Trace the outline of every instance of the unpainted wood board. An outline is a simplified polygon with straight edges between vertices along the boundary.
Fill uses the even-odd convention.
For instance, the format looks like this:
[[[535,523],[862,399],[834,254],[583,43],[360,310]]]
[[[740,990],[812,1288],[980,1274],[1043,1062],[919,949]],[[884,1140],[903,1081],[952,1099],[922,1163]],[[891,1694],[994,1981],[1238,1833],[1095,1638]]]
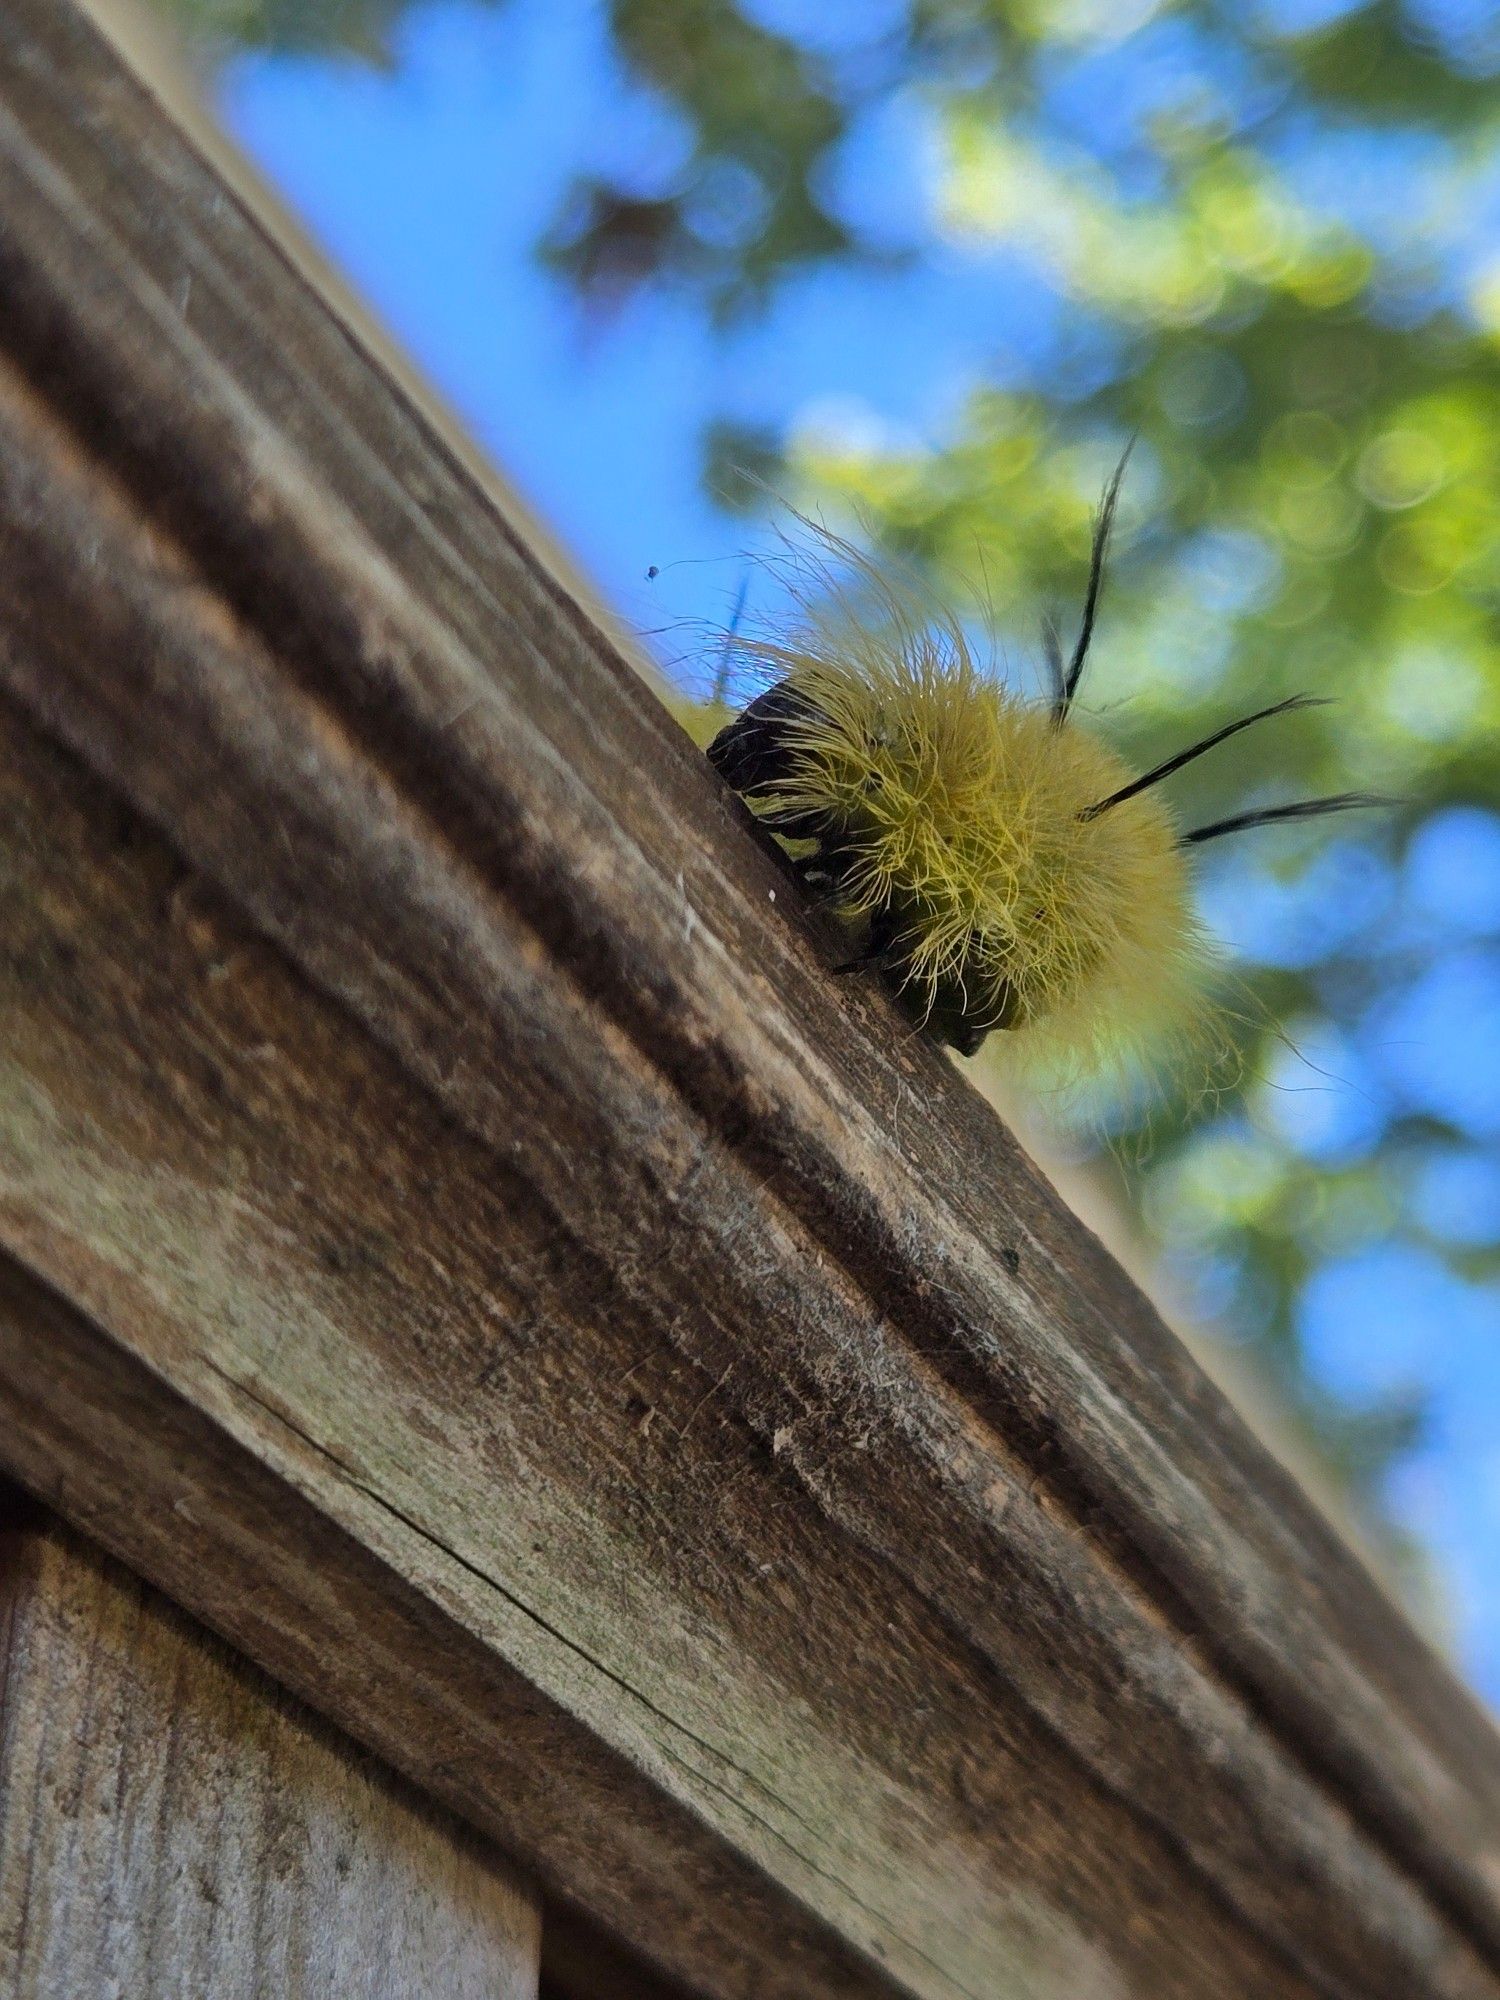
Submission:
[[[543,1204],[515,1164],[474,1145],[190,877],[164,845],[0,707],[0,1002],[10,1029],[0,1069],[0,1236],[18,1259],[88,1302],[88,1320],[0,1264],[0,1455],[133,1563],[535,1868],[544,1882],[688,1983],[748,2000],[904,1990],[931,1996],[1197,1995],[1211,1972],[1226,1994],[1318,1991],[1278,1946],[1245,1927],[1195,1860],[1108,1790],[902,1582],[803,1503],[785,1464],[579,1248],[569,1219]]]
[[[537,1893],[469,1831],[429,1806],[140,1581],[57,1524],[4,1522],[8,1495],[0,1495],[0,1901],[0,1990],[18,2000],[280,2000],[534,2000],[541,1926]]]

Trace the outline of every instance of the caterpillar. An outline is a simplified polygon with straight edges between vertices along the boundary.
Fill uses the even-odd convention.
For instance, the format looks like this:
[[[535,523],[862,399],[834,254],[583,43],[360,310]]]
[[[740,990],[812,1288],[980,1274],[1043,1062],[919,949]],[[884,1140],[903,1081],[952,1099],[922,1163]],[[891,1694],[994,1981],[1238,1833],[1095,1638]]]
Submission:
[[[1209,949],[1194,909],[1189,857],[1198,846],[1257,827],[1386,803],[1373,794],[1348,792],[1246,810],[1181,831],[1157,789],[1165,779],[1242,731],[1319,703],[1298,693],[1231,721],[1138,775],[1079,719],[1074,706],[1093,638],[1128,448],[1105,487],[1093,526],[1087,582],[1076,641],[1067,659],[1054,624],[1043,625],[1049,697],[1029,701],[981,665],[958,619],[917,611],[903,591],[877,577],[874,613],[837,590],[823,608],[804,602],[800,624],[785,640],[744,643],[773,679],[708,745],[711,764],[783,843],[805,885],[855,931],[859,949],[840,971],[873,970],[917,1024],[968,1057],[997,1029],[1091,1056],[1147,1045],[1191,1018],[1201,1003]]]

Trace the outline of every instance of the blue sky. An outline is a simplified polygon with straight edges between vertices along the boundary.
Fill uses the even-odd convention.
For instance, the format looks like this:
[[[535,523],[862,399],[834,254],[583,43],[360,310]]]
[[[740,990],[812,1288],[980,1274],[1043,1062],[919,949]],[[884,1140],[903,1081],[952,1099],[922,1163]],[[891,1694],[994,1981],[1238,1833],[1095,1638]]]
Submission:
[[[398,29],[396,67],[385,73],[352,62],[243,58],[225,76],[221,104],[231,128],[617,606],[648,626],[660,615],[721,617],[738,589],[746,527],[713,509],[700,490],[702,427],[721,416],[782,431],[789,423],[878,426],[882,435],[941,438],[976,381],[1023,380],[1055,358],[1055,305],[1040,284],[1004,262],[935,251],[907,270],[829,269],[794,278],[765,317],[724,332],[681,296],[643,293],[606,321],[583,312],[532,255],[575,172],[636,161],[643,189],[668,176],[675,152],[670,119],[614,69],[597,8],[587,0],[511,0],[500,8],[448,3],[416,8]],[[899,104],[855,131],[836,178],[842,205],[873,243],[892,246],[917,238],[922,150],[919,114]],[[652,564],[672,580],[657,591],[642,588]]]
[[[762,318],[719,331],[685,298],[645,292],[608,318],[588,317],[533,255],[573,174],[599,166],[633,175],[645,193],[669,180],[684,143],[668,115],[613,69],[598,10],[589,0],[512,0],[496,9],[444,1],[405,16],[388,71],[337,60],[239,58],[221,76],[226,123],[622,615],[639,629],[689,632],[695,619],[723,620],[745,575],[746,524],[714,508],[700,487],[701,433],[712,418],[941,440],[977,381],[1025,383],[1059,356],[1055,300],[1016,260],[942,244],[924,231],[926,139],[920,110],[900,97],[858,128],[830,175],[835,199],[872,242],[921,250],[901,270],[842,267],[793,278]],[[1474,806],[1435,817],[1418,836],[1399,881],[1341,840],[1293,887],[1248,867],[1223,873],[1215,891],[1227,924],[1261,963],[1308,964],[1326,951],[1334,922],[1351,935],[1373,924],[1423,966],[1374,1017],[1309,1052],[1334,1082],[1294,1079],[1227,1133],[1241,1171],[1252,1171],[1257,1119],[1311,1159],[1338,1163],[1378,1147],[1392,1105],[1452,1113],[1469,1140],[1398,1169],[1403,1201],[1423,1231],[1456,1246],[1494,1241],[1500,1219],[1500,817]],[[1316,1377],[1356,1400],[1417,1380],[1432,1398],[1428,1435],[1391,1478],[1390,1507],[1436,1552],[1457,1648],[1475,1683],[1500,1702],[1500,1315],[1494,1291],[1466,1281],[1423,1244],[1378,1233],[1324,1261],[1302,1299],[1301,1329]],[[1291,163],[1312,185],[1333,179],[1349,212],[1389,228],[1393,182],[1419,192],[1428,157],[1417,140],[1377,156],[1307,144]],[[1461,234],[1465,256],[1500,256],[1500,190],[1480,185]],[[846,1],[814,10],[819,32],[833,43],[890,9]],[[1101,101],[1085,70],[1059,82],[1059,116],[1086,119]],[[815,18],[800,0],[757,0],[761,19]],[[1142,110],[1123,89],[1115,108],[1121,119]]]

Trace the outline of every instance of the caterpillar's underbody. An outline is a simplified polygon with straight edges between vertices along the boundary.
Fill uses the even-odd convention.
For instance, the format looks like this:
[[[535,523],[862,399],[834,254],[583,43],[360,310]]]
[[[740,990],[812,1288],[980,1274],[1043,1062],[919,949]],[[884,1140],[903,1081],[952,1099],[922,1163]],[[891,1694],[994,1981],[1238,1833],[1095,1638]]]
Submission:
[[[853,965],[877,970],[917,1022],[967,1056],[995,1029],[1038,1030],[1075,1050],[1148,1043],[1159,1027],[1179,1024],[1196,1004],[1206,946],[1193,909],[1188,849],[1256,825],[1333,813],[1381,801],[1350,792],[1247,811],[1181,832],[1155,789],[1161,780],[1244,728],[1312,704],[1298,694],[1239,718],[1138,776],[1076,718],[1074,702],[1090,646],[1124,462],[1120,461],[1097,513],[1083,614],[1070,659],[1048,627],[1049,700],[1028,701],[982,668],[957,621],[912,617],[899,593],[883,592],[878,616],[813,611],[789,641],[750,648],[776,677],[709,745],[714,767],[789,847],[803,880],[861,934]]]

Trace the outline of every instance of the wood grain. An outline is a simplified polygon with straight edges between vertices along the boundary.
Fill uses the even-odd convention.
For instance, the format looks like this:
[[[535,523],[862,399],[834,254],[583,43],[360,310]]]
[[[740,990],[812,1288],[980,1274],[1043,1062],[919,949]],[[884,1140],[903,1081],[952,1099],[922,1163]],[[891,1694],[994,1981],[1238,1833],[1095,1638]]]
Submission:
[[[536,1896],[463,1829],[438,1816],[138,1580],[53,1523],[18,1523],[0,1493],[0,1989],[20,2000],[86,2000],[109,1993],[162,2000],[261,2000],[272,1993],[288,2000],[433,2000],[535,2000],[540,1923]]]
[[[15,0],[0,21],[0,692],[4,699],[0,1239],[12,1259],[0,1323],[0,1456],[131,1563],[536,1868],[549,1888],[688,1985],[715,1995],[1493,1995],[1500,1991],[1500,1755],[1492,1728],[970,1090],[873,995],[831,980],[786,876],[588,612],[291,261],[70,7]]]

